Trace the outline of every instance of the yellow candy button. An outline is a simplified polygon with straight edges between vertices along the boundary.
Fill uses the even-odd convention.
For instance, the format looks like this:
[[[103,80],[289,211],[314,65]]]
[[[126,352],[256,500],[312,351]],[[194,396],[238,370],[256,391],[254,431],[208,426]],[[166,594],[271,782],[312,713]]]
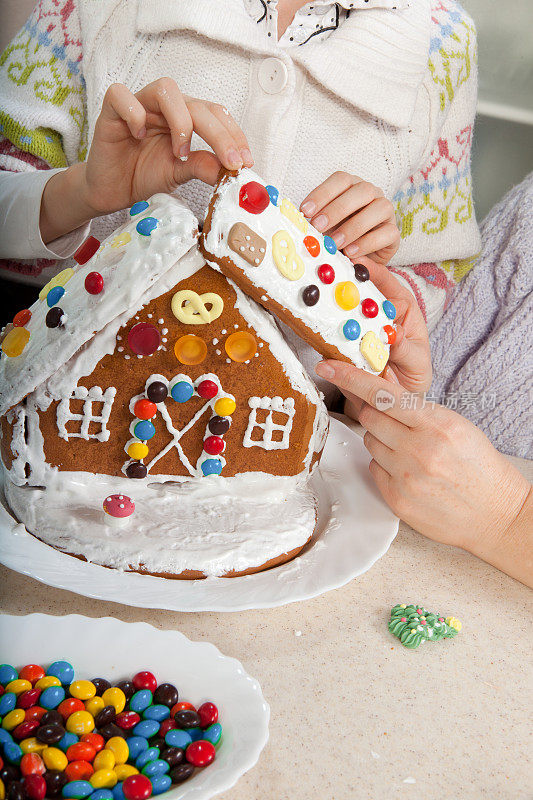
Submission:
[[[205,359],[207,355],[207,346],[204,340],[193,334],[189,334],[179,338],[176,342],[174,348],[175,355],[179,362],[186,365],[196,365],[202,363]]]
[[[3,340],[1,345],[3,353],[7,356],[12,358],[17,357],[23,352],[30,338],[30,334],[28,330],[22,327],[16,327],[9,331]]]
[[[109,749],[104,749],[97,753],[93,761],[93,767],[95,771],[100,770],[110,770],[114,768],[116,763],[115,755],[113,751]]]
[[[119,736],[115,737],[112,737],[106,742],[105,749],[111,750],[115,756],[116,764],[124,764],[127,762],[129,755],[129,748],[125,739]]]
[[[123,711],[126,704],[126,698],[124,693],[119,687],[113,687],[108,689],[103,693],[102,698],[106,706],[112,705],[114,707],[117,714],[121,713]]]
[[[89,712],[80,710],[75,712],[68,717],[66,721],[66,728],[68,732],[73,733],[79,736],[92,732],[95,726],[94,718]]]
[[[96,696],[85,701],[84,705],[86,710],[94,717],[105,707],[102,697]]]
[[[124,781],[126,778],[139,773],[138,769],[132,765],[128,764],[120,764],[115,767],[114,771],[117,777],[118,781]]]
[[[61,686],[61,681],[55,676],[45,676],[38,680],[35,685],[35,688],[39,689],[43,691],[47,688],[54,686]]]
[[[360,349],[361,353],[370,366],[377,372],[381,372],[386,366],[388,358],[388,350],[379,339],[374,332],[370,331],[363,336],[360,345]]]
[[[230,416],[234,412],[236,408],[236,404],[235,400],[229,397],[225,397],[217,400],[214,405],[214,409],[215,413],[219,416]]]
[[[340,308],[344,310],[352,310],[359,304],[360,300],[359,292],[355,284],[350,281],[345,281],[339,283],[335,289],[335,299]]]
[[[257,350],[257,342],[253,335],[246,331],[236,331],[227,338],[225,344],[225,350],[230,359],[236,362],[243,363],[253,358]]]
[[[5,786],[3,781],[0,777],[0,800],[5,800]]]
[[[40,753],[49,746],[41,742],[34,737],[29,737],[18,743],[24,754],[33,752]]]
[[[94,789],[107,788],[112,788],[118,783],[118,777],[112,769],[98,769],[90,776],[89,781],[91,785]]]
[[[132,442],[127,449],[127,453],[132,459],[137,460],[141,460],[148,456],[149,450],[148,446],[141,442]]]
[[[9,682],[5,687],[5,692],[12,692],[18,696],[22,693],[31,689],[32,685],[30,681],[23,679],[16,679]]]
[[[4,717],[2,723],[2,728],[8,731],[12,730],[18,725],[24,721],[25,715],[25,710],[16,708],[7,713]]]
[[[90,680],[77,680],[70,684],[69,691],[72,697],[85,701],[95,696],[96,692],[96,687]]]
[[[47,747],[42,751],[41,756],[47,769],[52,770],[64,771],[68,764],[68,759],[64,752],[58,748],[52,747]]]
[[[44,300],[47,296],[48,292],[53,288],[57,286],[64,286],[71,278],[74,274],[74,269],[68,268],[63,270],[55,276],[43,287],[39,293],[39,299]]]

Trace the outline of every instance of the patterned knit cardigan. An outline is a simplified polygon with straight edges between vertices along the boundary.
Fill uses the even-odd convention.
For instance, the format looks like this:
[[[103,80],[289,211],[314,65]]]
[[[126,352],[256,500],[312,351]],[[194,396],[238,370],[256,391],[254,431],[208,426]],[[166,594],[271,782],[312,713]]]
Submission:
[[[437,132],[420,167],[391,192],[403,242],[390,266],[415,294],[431,329],[442,315],[456,284],[471,270],[481,246],[473,208],[470,159],[477,82],[475,29],[471,19],[454,0],[431,0],[431,21],[426,78],[429,70],[433,107],[431,125]],[[18,172],[65,166],[85,158],[93,120],[88,119],[84,59],[85,38],[80,20],[80,7],[89,0],[39,0],[30,18],[0,58],[0,169]],[[0,262],[5,269],[36,276],[52,262],[38,261]],[[93,222],[93,231],[98,236],[106,235],[120,222],[116,215]],[[98,2],[95,7],[95,16],[101,16],[106,5],[116,13],[117,3]],[[201,214],[200,204],[184,190],[183,195],[196,213]],[[382,120],[376,119],[372,125],[386,127]],[[355,14],[377,14],[381,12],[362,11]]]

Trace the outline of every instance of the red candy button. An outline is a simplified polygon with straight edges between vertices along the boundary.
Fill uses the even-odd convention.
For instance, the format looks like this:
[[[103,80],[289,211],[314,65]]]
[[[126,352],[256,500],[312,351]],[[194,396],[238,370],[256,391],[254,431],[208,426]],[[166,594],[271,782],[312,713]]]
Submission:
[[[77,711],[85,711],[85,707],[83,702],[77,698],[71,697],[62,701],[57,708],[57,710],[63,717],[66,720],[69,716]]]
[[[42,775],[36,774],[31,774],[24,777],[23,785],[24,789],[24,795],[30,800],[44,800],[46,793],[46,783]]]
[[[328,264],[322,264],[317,271],[319,279],[325,284],[331,284],[335,279],[335,272],[333,268]]]
[[[152,785],[149,779],[145,776],[141,774],[127,776],[122,785],[122,790],[126,800],[146,800],[152,795]]]
[[[392,345],[393,344],[395,343],[397,335],[396,330],[390,325],[386,325],[382,328],[387,337],[388,344]]]
[[[24,721],[15,727],[11,734],[18,740],[21,740],[25,738],[30,737],[33,733],[40,725],[40,720],[32,720]]]
[[[24,709],[28,709],[37,704],[37,702],[42,691],[38,689],[32,689],[27,691],[20,694],[17,699],[17,707]]]
[[[160,737],[164,738],[168,732],[168,731],[173,729],[177,729],[177,724],[173,718],[167,718],[161,722],[160,728],[158,734]]]
[[[306,248],[311,256],[315,257],[319,255],[320,251],[320,243],[315,237],[311,236],[306,236],[303,241]]]
[[[150,355],[157,351],[161,341],[161,335],[158,329],[148,323],[138,323],[128,332],[128,344],[130,348],[135,354],[142,355]]]
[[[137,690],[146,689],[155,692],[157,686],[157,682],[155,676],[151,672],[147,671],[141,671],[134,676],[132,680],[134,686]]]
[[[219,389],[216,383],[210,380],[201,381],[197,388],[197,391],[200,396],[205,399],[211,399],[215,397],[218,393]]]
[[[242,186],[239,192],[239,205],[245,210],[253,214],[260,214],[266,209],[270,201],[270,197],[265,187],[261,184],[254,181],[250,181]]]
[[[25,711],[25,721],[34,720],[40,720],[42,716],[46,713],[47,709],[39,706],[32,706]]]
[[[87,742],[91,744],[94,748],[96,752],[101,751],[105,745],[105,741],[102,735],[94,733],[83,734],[80,740],[82,742]]]
[[[121,729],[125,730],[129,730],[142,720],[137,713],[131,711],[119,713],[116,717],[115,722]]]
[[[140,399],[135,403],[134,408],[134,413],[137,418],[143,420],[150,420],[155,416],[157,412],[157,408],[156,404],[146,399]]]
[[[212,743],[204,740],[200,740],[192,743],[186,748],[186,758],[189,763],[196,767],[203,767],[207,766],[213,762],[215,758],[215,748]]]
[[[73,761],[68,764],[64,771],[69,781],[88,780],[94,772],[94,769],[90,763],[84,760],[76,760],[78,761]]]
[[[203,448],[205,452],[211,455],[218,455],[222,453],[225,447],[224,442],[222,438],[218,436],[210,436],[205,439]]]
[[[185,710],[189,710],[196,711],[196,709],[190,702],[180,701],[174,705],[171,709],[171,718],[179,711]]]
[[[80,761],[86,761],[91,762],[96,755],[96,750],[92,744],[88,742],[82,742],[80,741],[68,747],[66,755],[69,762]]]
[[[30,321],[32,314],[29,309],[25,309],[16,313],[13,319],[13,325],[16,327],[24,327]],[[45,673],[41,668],[34,665],[29,665],[21,670],[19,674],[19,678],[21,677],[33,683],[40,678],[36,678],[33,680],[26,674],[23,675],[24,670],[26,670],[30,667],[34,667],[39,670],[41,670],[39,677],[43,677]]]
[[[22,774],[24,776],[35,774],[38,775],[44,775],[46,768],[41,756],[37,753],[31,752],[23,755],[20,761],[19,767]]]
[[[90,236],[76,251],[73,256],[74,259],[78,264],[82,265],[88,262],[90,258],[94,255],[100,246],[100,242],[94,237]]]
[[[103,278],[101,274],[97,272],[91,272],[86,276],[84,285],[87,292],[92,295],[96,295],[102,292],[104,286],[104,282]]]
[[[361,302],[361,308],[363,315],[369,318],[373,318],[377,316],[379,308],[377,304],[372,298],[367,298]]]
[[[217,722],[218,718],[218,709],[214,704],[210,702],[206,702],[199,707],[197,712],[200,717],[200,724],[203,729]]]

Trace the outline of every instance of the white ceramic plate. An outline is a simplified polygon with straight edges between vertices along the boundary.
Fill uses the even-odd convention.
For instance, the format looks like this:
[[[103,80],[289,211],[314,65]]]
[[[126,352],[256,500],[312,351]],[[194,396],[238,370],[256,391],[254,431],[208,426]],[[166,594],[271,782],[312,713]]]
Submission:
[[[4,501],[0,509],[0,560],[5,566],[52,586],[65,589],[87,596],[134,606],[191,612],[198,611],[236,611],[254,608],[267,608],[308,599],[341,586],[368,570],[388,549],[398,530],[398,520],[383,502],[371,480],[368,470],[369,457],[360,438],[340,421],[332,417],[330,431],[319,471],[313,477],[313,487],[318,499],[319,516],[317,529],[311,541],[297,558],[285,565],[263,572],[239,578],[212,578],[195,581],[172,580],[110,569],[85,562],[57,551],[29,534],[23,525],[15,521]]]
[[[73,664],[78,678],[104,677],[113,681],[129,678],[142,669],[152,670],[159,682],[170,682],[177,686],[181,698],[197,705],[210,699],[217,705],[223,734],[214,763],[180,786],[174,786],[161,797],[170,800],[205,800],[232,787],[243,774],[255,765],[267,741],[270,710],[263,697],[259,683],[247,674],[236,659],[225,657],[213,644],[191,641],[177,631],[160,631],[145,623],[128,624],[112,618],[91,619],[77,615],[60,617],[33,614],[23,617],[5,615],[0,620],[1,660],[19,668],[28,663],[36,663],[46,666],[55,660],[64,659]]]

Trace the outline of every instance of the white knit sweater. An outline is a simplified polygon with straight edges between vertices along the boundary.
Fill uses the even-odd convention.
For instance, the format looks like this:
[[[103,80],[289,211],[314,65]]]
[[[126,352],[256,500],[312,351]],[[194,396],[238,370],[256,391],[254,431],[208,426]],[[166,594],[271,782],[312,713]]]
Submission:
[[[175,78],[184,93],[224,103],[248,136],[258,172],[297,202],[335,170],[345,170],[377,184],[395,204],[403,241],[392,265],[415,292],[431,329],[442,314],[448,293],[481,246],[471,200],[470,145],[476,100],[475,31],[471,20],[454,0],[417,0],[409,8],[357,10],[326,38],[317,37],[300,47],[281,49],[250,16],[242,0],[44,0],[0,60],[1,131],[8,141],[0,151],[0,167],[13,170],[13,147],[40,158],[54,168],[83,158],[108,85],[118,80],[134,91],[164,74]],[[204,213],[210,188],[193,180],[179,191],[199,217]],[[93,222],[91,233],[102,238],[117,225],[123,212]],[[26,158],[25,170],[44,164],[29,164]],[[50,250],[32,253],[43,258]]]

